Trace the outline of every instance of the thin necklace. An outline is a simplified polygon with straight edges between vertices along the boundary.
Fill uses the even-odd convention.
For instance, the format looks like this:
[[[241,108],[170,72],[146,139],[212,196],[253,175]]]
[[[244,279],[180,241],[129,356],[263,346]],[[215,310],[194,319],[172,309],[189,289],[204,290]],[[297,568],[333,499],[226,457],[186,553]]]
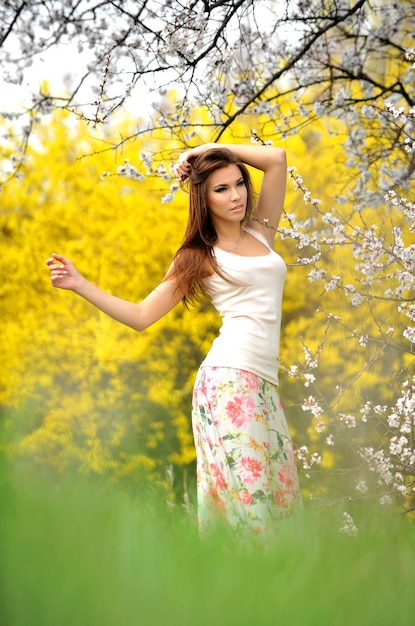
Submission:
[[[239,245],[242,233],[242,228],[239,233],[238,237],[236,241],[233,245],[232,247],[228,248],[227,247],[228,251],[232,251],[237,250],[237,249]]]
[[[239,233],[238,237],[233,247],[232,246],[232,250],[236,250],[238,247],[240,241],[242,230],[240,230]]]

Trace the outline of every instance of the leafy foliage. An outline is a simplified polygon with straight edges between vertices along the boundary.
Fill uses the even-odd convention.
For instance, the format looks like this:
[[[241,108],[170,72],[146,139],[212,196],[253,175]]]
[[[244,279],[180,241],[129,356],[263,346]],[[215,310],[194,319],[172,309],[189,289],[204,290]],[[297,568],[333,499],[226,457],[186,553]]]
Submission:
[[[194,457],[187,407],[195,368],[217,323],[215,314],[209,310],[192,317],[179,307],[155,328],[138,335],[95,312],[89,305],[66,294],[51,290],[43,262],[53,250],[62,249],[76,260],[80,270],[106,289],[137,301],[142,298],[161,280],[180,241],[186,219],[185,202],[162,206],[150,179],[138,182],[115,176],[101,178],[101,173],[112,167],[112,159],[107,155],[86,163],[77,161],[72,147],[91,143],[84,128],[68,124],[68,115],[48,121],[40,148],[28,152],[25,179],[9,183],[3,193],[2,231],[6,244],[1,264],[3,321],[2,332],[8,366],[2,381],[2,403],[12,431],[16,431],[15,419],[21,418],[13,451],[32,454],[39,462],[53,465],[59,471],[72,466],[114,477],[142,476],[144,468],[152,477],[162,477],[168,462],[189,463]]]

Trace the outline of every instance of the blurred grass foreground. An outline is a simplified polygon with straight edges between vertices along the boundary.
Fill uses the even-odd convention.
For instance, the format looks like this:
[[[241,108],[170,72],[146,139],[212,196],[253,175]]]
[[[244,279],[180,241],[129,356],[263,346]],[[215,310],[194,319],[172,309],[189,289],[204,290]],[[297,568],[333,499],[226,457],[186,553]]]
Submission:
[[[256,539],[242,542],[219,532],[204,540],[199,539],[194,517],[179,507],[171,507],[154,493],[137,494],[99,485],[89,479],[71,478],[58,482],[11,467],[3,468],[0,490],[1,509],[0,524],[0,625],[5,626],[114,626],[129,624],[148,626],[267,625],[409,625],[414,623],[415,607],[415,547],[414,528],[397,515],[380,516],[368,507],[359,517],[357,533],[338,532],[342,509],[333,508],[304,513],[301,520],[293,520],[281,526],[276,536],[265,545]]]

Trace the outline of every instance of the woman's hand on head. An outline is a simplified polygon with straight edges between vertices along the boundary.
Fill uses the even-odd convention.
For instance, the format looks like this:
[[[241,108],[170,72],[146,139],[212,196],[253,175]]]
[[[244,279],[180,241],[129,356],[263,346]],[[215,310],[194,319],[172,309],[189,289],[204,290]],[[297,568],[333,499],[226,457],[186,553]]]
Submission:
[[[53,253],[51,257],[46,260],[46,265],[49,266],[51,282],[53,286],[58,288],[76,291],[82,281],[84,280],[70,260],[60,255]]]
[[[192,167],[192,162],[199,156],[208,150],[215,148],[216,144],[212,143],[208,143],[202,145],[183,152],[180,156],[174,169],[177,178],[182,181],[186,180],[190,175]]]
[[[189,160],[189,155],[191,151],[187,151],[180,156],[176,165],[174,169],[176,177],[181,181],[186,180],[189,176],[191,172],[191,164]]]

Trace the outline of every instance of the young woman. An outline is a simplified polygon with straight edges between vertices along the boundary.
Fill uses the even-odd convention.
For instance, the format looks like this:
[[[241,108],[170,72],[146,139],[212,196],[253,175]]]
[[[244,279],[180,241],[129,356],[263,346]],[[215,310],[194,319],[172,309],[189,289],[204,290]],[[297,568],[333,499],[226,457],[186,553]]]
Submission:
[[[73,291],[116,320],[138,331],[142,331],[165,315],[181,300],[187,305],[203,295],[209,296],[222,318],[222,326],[198,372],[194,388],[192,418],[197,460],[198,515],[201,529],[207,529],[219,519],[224,519],[235,530],[251,529],[257,531],[270,529],[275,521],[293,512],[301,504],[292,443],[278,393],[278,367],[282,296],[286,267],[282,259],[273,249],[274,238],[283,207],[286,181],[286,159],[284,150],[267,146],[205,144],[183,153],[177,162],[176,173],[181,182],[189,186],[189,216],[184,240],[162,282],[140,303],[136,304],[106,293],[80,275],[70,260],[56,253],[47,260],[53,286]],[[254,208],[251,182],[246,164],[262,171],[263,178],[258,201]]]

